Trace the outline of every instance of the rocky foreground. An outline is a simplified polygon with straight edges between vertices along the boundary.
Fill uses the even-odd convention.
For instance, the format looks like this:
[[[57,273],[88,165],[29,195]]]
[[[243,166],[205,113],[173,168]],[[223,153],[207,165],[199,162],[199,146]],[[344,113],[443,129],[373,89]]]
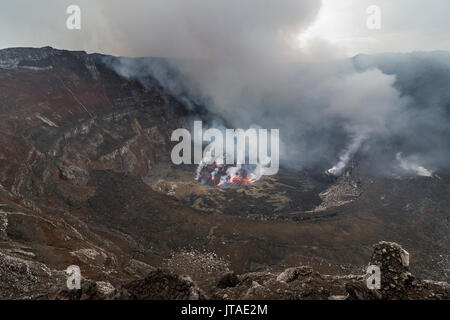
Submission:
[[[67,276],[65,271],[52,270],[42,264],[29,260],[0,253],[0,299],[55,299],[110,300],[117,299],[150,300],[158,299],[167,300],[186,300],[209,299],[221,300],[236,299],[248,300],[257,299],[288,299],[351,300],[422,299],[443,300],[450,299],[450,285],[447,283],[417,279],[409,270],[409,254],[398,244],[391,242],[380,242],[374,246],[374,251],[369,264],[379,266],[381,271],[381,288],[372,290],[367,287],[367,275],[350,275],[341,276],[320,274],[307,265],[289,268],[280,273],[266,272],[247,273],[238,275],[233,272],[218,271],[209,279],[202,282],[202,287],[193,281],[190,275],[178,275],[166,269],[155,269],[144,278],[114,285],[108,282],[90,280],[83,277],[80,289],[66,289]],[[212,261],[207,268],[215,268]]]

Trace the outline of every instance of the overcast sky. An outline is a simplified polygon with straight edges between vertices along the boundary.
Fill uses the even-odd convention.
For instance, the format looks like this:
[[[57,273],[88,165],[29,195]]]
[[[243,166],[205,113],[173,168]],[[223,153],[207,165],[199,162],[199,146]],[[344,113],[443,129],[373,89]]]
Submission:
[[[89,1],[85,0],[15,0],[0,2],[0,48],[23,46],[39,47],[49,45],[55,47],[130,56],[172,56],[195,57],[214,56],[221,52],[232,53],[237,46],[246,46],[250,40],[252,50],[271,55],[271,50],[302,50],[314,55],[330,51],[347,56],[363,53],[394,51],[437,50],[450,50],[450,0],[291,0],[146,0],[132,0],[128,1],[110,0]],[[67,8],[72,3],[81,7],[81,30],[70,30],[66,28]],[[371,5],[378,5],[381,9],[381,30],[370,30],[365,26],[368,15],[365,10]],[[286,41],[282,49],[275,40],[275,34],[277,41]]]

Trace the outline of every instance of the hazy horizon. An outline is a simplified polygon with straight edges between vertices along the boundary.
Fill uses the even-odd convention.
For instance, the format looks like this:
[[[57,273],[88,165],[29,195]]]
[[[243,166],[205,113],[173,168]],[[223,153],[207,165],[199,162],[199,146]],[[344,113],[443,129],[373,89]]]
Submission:
[[[450,8],[450,2],[441,0],[433,0],[426,3],[416,0],[401,0],[393,2],[386,0],[371,1],[365,0],[308,0],[270,1],[261,6],[257,1],[249,0],[232,3],[217,1],[211,2],[200,0],[187,4],[182,0],[161,1],[157,0],[148,2],[132,0],[124,7],[120,1],[91,1],[81,0],[74,3],[68,0],[55,1],[47,0],[36,2],[20,0],[0,3],[0,48],[19,47],[39,47],[48,46],[70,50],[81,50],[118,56],[137,57],[155,56],[162,57],[192,58],[216,47],[231,52],[240,44],[239,40],[241,36],[255,40],[256,52],[263,52],[274,46],[291,50],[287,53],[291,58],[297,55],[320,58],[332,56],[351,57],[357,54],[369,54],[387,52],[401,52],[450,50],[450,40],[446,34],[450,27],[446,14]],[[70,30],[66,29],[67,7],[73,3],[81,8],[81,30]],[[372,5],[377,5],[381,10],[381,25],[379,30],[368,30],[366,23],[370,15],[365,11]],[[232,42],[226,40],[231,34],[236,38]],[[271,38],[276,33],[277,39]]]

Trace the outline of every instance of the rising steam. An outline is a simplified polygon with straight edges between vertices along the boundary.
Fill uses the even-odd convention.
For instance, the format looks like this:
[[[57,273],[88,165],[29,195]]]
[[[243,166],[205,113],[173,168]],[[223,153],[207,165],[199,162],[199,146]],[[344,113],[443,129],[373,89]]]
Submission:
[[[317,166],[333,175],[340,175],[352,157],[359,152],[363,152],[383,169],[390,164],[398,152],[419,154],[423,164],[429,168],[449,167],[447,142],[450,136],[448,114],[444,107],[448,101],[448,88],[441,87],[450,80],[444,77],[450,73],[450,56],[432,56],[422,64],[423,57],[417,54],[410,60],[405,56],[356,57],[352,59],[336,59],[336,49],[330,44],[319,46],[321,61],[315,64],[292,40],[311,25],[320,9],[320,1],[310,0],[265,1],[263,6],[259,0],[230,1],[184,0],[163,1],[155,0],[146,5],[147,10],[131,5],[124,7],[117,1],[110,1],[103,11],[120,25],[119,33],[122,43],[131,54],[176,57],[176,60],[116,60],[108,65],[122,75],[143,79],[143,72],[150,72],[163,85],[188,106],[195,100],[223,118],[230,127],[241,128],[258,127],[280,129],[280,156],[283,163],[297,168]],[[121,16],[133,16],[133,23],[123,23]],[[165,72],[168,66],[183,76],[174,78],[173,72]],[[421,74],[434,71],[423,81],[419,81]],[[434,70],[443,70],[442,75],[437,75]],[[417,86],[418,81],[425,87]]]
[[[337,176],[341,175],[343,171],[347,166],[349,162],[361,146],[364,141],[367,138],[365,134],[361,134],[354,138],[350,145],[343,151],[339,158],[339,162],[331,168],[326,171],[329,175],[330,174]]]
[[[408,172],[412,172],[418,175],[418,176],[427,177],[432,177],[433,173],[429,170],[422,166],[409,160],[403,158],[402,153],[400,152],[396,154],[396,159],[398,160],[400,167],[404,170]]]

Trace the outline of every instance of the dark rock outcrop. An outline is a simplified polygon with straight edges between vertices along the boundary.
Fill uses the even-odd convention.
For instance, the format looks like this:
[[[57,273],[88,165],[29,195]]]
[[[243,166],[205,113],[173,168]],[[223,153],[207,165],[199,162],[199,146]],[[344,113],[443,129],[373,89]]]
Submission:
[[[104,282],[100,281],[96,282],[88,280],[83,280],[82,284],[80,289],[72,289],[74,290],[65,289],[60,291],[55,295],[54,299],[59,300],[110,300],[114,298],[117,292],[116,288],[112,286],[109,282]]]
[[[122,299],[143,300],[201,300],[206,299],[205,295],[189,277],[176,275],[166,270],[159,269],[152,272],[145,278],[141,280],[136,280],[127,284],[122,287],[118,298]]]
[[[235,273],[231,272],[230,273],[226,273],[219,281],[217,285],[218,288],[223,289],[231,287],[236,287],[240,281],[238,277]]]
[[[285,282],[288,283],[293,281],[297,279],[302,276],[306,276],[311,274],[313,270],[309,267],[305,266],[300,266],[302,267],[295,267],[286,269],[285,271],[278,275],[277,280],[281,282]]]
[[[450,299],[450,293],[448,284],[439,283],[431,281],[424,281],[417,278],[410,272],[409,267],[410,256],[408,252],[402,248],[399,244],[392,242],[387,242],[383,241],[374,245],[374,251],[371,259],[369,265],[374,265],[379,267],[381,272],[381,289],[369,290],[365,281],[346,283],[346,290],[349,295],[349,299],[356,300],[363,300],[382,299],[386,300],[397,299],[401,300],[406,299]]]

